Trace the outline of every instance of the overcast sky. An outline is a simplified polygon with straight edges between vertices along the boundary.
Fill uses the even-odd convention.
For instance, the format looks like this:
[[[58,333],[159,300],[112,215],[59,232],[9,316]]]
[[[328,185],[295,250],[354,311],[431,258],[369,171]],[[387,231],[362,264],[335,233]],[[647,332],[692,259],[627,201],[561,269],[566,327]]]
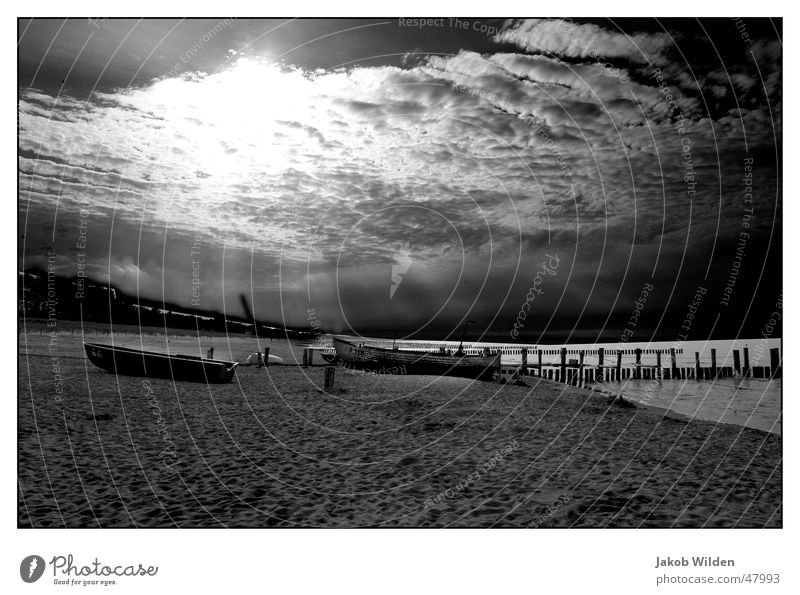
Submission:
[[[706,290],[690,339],[758,334],[780,296],[782,49],[780,20],[449,20],[418,24],[403,20],[23,20],[19,22],[19,269],[46,265],[48,250],[55,250],[59,273],[75,276],[80,222],[86,221],[89,275],[145,297],[241,314],[238,295],[245,292],[259,317],[299,325],[312,316],[336,331],[402,331],[444,337],[467,318],[476,321],[472,333],[507,339],[528,295],[520,340],[616,338],[626,326],[645,287],[652,286],[630,340],[675,339],[699,285]],[[192,272],[203,282],[193,297]],[[559,265],[541,273],[554,256]]]

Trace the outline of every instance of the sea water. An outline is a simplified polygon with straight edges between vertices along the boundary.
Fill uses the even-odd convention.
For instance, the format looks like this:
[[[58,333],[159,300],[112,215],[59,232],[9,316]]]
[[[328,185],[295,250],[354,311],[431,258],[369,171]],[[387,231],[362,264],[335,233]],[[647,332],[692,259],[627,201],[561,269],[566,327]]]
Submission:
[[[707,381],[681,380],[627,380],[601,383],[606,391],[623,395],[632,401],[655,407],[671,410],[691,418],[749,427],[777,434],[782,434],[781,379],[767,380],[736,377]]]

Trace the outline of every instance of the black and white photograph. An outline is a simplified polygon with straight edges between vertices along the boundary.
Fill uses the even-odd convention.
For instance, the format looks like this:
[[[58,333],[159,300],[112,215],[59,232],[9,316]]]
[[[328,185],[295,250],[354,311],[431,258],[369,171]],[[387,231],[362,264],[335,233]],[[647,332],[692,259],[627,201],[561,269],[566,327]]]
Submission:
[[[667,529],[671,547],[642,546],[641,579],[614,592],[650,592],[694,582],[728,584],[771,593],[787,587],[789,568],[757,564],[719,548],[727,541],[782,540],[785,528],[783,417],[783,283],[783,17],[696,16],[663,17],[223,17],[15,17],[17,67],[17,398],[15,403],[16,493],[14,533],[40,547],[15,550],[13,592],[24,592],[30,582],[123,592],[159,591],[169,559],[149,560],[143,545],[180,537],[213,548],[214,540],[240,534],[248,543],[327,540],[346,534],[366,545],[370,539],[529,540],[538,546],[615,538],[608,562],[637,550],[636,538],[658,541],[650,529]],[[45,545],[52,538],[113,539],[73,553]],[[142,545],[137,554],[121,554],[109,544],[130,539]],[[246,12],[286,12],[273,5],[254,6]],[[404,573],[414,573],[412,559],[396,559]],[[537,12],[532,6],[508,6],[511,13]]]

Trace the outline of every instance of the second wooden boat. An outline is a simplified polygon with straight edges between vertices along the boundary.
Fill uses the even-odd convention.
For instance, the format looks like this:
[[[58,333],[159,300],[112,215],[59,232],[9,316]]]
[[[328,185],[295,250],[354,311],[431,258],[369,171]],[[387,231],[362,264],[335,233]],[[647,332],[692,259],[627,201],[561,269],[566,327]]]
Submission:
[[[452,354],[411,351],[384,348],[359,344],[333,336],[333,342],[338,358],[344,365],[386,374],[410,374],[443,375],[482,379],[490,379],[500,368],[500,353],[481,355],[467,355],[462,352]]]

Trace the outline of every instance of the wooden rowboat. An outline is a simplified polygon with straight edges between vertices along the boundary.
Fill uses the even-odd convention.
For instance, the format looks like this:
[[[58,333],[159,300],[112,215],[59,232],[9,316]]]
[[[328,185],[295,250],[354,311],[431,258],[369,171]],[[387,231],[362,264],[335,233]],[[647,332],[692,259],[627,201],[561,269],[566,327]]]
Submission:
[[[206,359],[196,356],[158,353],[122,347],[92,343],[83,343],[88,359],[95,365],[114,374],[171,379],[178,381],[185,381],[211,383],[223,383],[230,382],[234,376],[237,363],[223,360]]]
[[[467,355],[462,352],[451,355],[443,353],[436,353],[383,348],[359,344],[333,337],[333,342],[338,359],[346,366],[388,374],[414,374],[455,376],[482,379],[491,379],[493,374],[500,369],[500,353],[479,356],[475,355]]]

